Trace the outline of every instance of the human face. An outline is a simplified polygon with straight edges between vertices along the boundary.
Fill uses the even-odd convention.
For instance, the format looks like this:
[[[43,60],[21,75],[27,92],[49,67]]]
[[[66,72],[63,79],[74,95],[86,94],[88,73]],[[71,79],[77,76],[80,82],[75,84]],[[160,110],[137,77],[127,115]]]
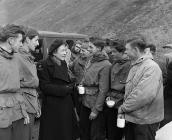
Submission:
[[[97,47],[93,44],[89,42],[88,45],[88,49],[87,50],[91,53],[95,53],[97,51]]]
[[[75,52],[78,53],[79,53],[81,49],[81,45],[80,44],[76,44],[74,48]]]
[[[22,34],[18,34],[17,37],[12,37],[10,38],[10,42],[11,48],[15,51],[17,51],[19,47],[20,47],[24,44],[22,42],[23,38],[23,35]]]
[[[64,44],[60,46],[60,47],[52,54],[60,60],[65,60],[67,53],[67,51],[68,47]]]
[[[81,56],[85,57],[89,57],[90,55],[90,53],[87,49],[83,49],[82,47],[81,52]]]
[[[130,44],[131,43],[127,43],[125,47],[126,47],[125,55],[126,53],[128,57],[132,60],[133,60],[137,59],[138,55],[137,51],[138,52],[135,47],[134,49]]]
[[[35,38],[29,39],[27,36],[28,47],[30,51],[35,51],[35,49],[39,44],[39,40],[38,42],[39,38],[38,36],[33,37]]]
[[[122,52],[118,52],[116,49],[112,49],[110,55],[109,53],[109,57],[110,57],[112,61],[115,61],[123,59],[123,53]]]

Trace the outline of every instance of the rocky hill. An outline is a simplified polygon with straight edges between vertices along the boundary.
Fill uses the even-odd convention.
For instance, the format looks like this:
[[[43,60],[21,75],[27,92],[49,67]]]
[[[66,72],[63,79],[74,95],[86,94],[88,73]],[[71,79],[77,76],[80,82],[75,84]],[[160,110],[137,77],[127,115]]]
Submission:
[[[87,34],[92,35],[114,38],[128,38],[140,34],[146,37],[147,41],[157,44],[159,47],[167,43],[172,43],[172,1],[170,0],[0,0],[0,8],[2,9],[0,13],[0,23],[3,24],[12,22],[17,23],[34,26],[35,28],[43,30],[48,30],[60,32],[74,32]]]

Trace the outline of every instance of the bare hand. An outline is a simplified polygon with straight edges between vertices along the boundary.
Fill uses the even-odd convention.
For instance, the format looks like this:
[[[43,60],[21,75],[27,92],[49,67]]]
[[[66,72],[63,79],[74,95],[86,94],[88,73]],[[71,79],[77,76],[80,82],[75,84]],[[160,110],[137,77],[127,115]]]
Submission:
[[[97,114],[93,112],[91,112],[89,118],[90,120],[94,120],[97,116]]]
[[[30,120],[29,115],[25,115],[27,116],[24,118],[24,124],[29,124],[30,122]]]
[[[36,118],[39,118],[41,115],[41,109],[39,109],[36,114]]]
[[[123,114],[123,110],[122,112],[121,105],[118,109],[118,114]]]

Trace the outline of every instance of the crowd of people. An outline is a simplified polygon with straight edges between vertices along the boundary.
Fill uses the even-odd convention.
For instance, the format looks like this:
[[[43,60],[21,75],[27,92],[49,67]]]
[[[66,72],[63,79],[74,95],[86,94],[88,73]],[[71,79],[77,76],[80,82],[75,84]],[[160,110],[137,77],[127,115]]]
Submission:
[[[140,38],[135,38],[127,41],[121,40],[105,40],[93,37],[88,40],[83,41],[77,40],[75,43],[67,42],[63,40],[57,39],[50,45],[47,58],[35,64],[33,53],[39,44],[39,34],[34,28],[18,25],[10,24],[0,28],[0,140],[32,140],[33,129],[35,118],[40,118],[39,140],[108,140],[121,140],[125,138],[125,140],[155,140],[156,131],[158,130],[164,118],[164,86],[168,82],[163,82],[168,79],[167,70],[162,68],[160,64],[153,58],[157,48],[152,44],[147,44],[146,41]],[[40,106],[38,95],[38,87],[41,92],[41,104]],[[125,120],[122,126],[118,120]]]

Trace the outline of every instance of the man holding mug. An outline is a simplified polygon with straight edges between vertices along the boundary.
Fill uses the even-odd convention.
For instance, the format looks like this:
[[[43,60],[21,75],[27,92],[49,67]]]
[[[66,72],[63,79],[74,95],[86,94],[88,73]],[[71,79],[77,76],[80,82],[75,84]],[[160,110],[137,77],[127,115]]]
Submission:
[[[113,61],[111,68],[110,77],[110,89],[107,95],[106,100],[106,104],[104,110],[104,112],[106,120],[106,126],[107,136],[108,140],[121,140],[123,135],[123,129],[117,127],[117,120],[118,112],[118,107],[122,104],[125,90],[125,82],[128,75],[129,70],[130,66],[130,61],[126,55],[124,54],[125,50],[125,47],[123,42],[121,41],[117,41],[119,42],[113,42],[112,46],[111,47],[111,57]],[[121,118],[118,119],[119,121]],[[122,117],[122,115],[119,116]]]
[[[126,126],[125,140],[155,140],[156,131],[159,127],[159,123],[164,119],[164,112],[163,89],[163,83],[162,72],[160,68],[157,63],[153,61],[151,56],[146,54],[144,49],[148,47],[147,46],[145,42],[141,40],[137,39],[135,39],[127,42],[126,47],[126,54],[129,56],[132,61],[132,66],[129,73],[126,83],[124,100],[123,104],[119,107],[118,112],[120,114],[124,114],[125,116],[125,120],[127,121]]]

